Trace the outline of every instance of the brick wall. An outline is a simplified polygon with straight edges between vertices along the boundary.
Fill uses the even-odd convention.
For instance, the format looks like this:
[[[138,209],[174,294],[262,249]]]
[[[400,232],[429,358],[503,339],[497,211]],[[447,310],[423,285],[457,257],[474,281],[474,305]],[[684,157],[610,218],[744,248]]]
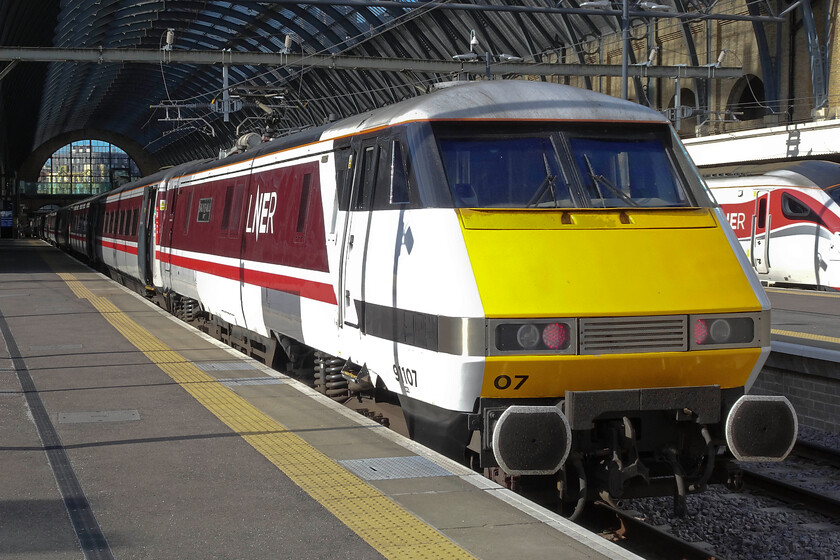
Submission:
[[[772,353],[768,361],[750,392],[755,394],[783,395],[788,398],[796,410],[800,425],[835,433],[840,433],[840,364],[826,361],[784,354]]]

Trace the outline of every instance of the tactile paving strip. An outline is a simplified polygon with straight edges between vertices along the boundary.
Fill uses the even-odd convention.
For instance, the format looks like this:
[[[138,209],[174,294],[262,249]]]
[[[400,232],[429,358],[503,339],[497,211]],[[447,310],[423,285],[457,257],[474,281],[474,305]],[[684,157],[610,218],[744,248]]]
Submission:
[[[384,480],[418,478],[426,478],[448,476],[455,476],[451,472],[421,456],[408,456],[406,457],[392,457],[345,460],[338,461],[349,470],[364,480]]]
[[[835,337],[791,331],[775,329],[771,329],[771,334],[779,336],[786,336],[796,338],[800,338],[817,341],[827,342],[835,344],[840,344],[840,337]]]
[[[132,320],[106,298],[97,296],[70,273],[58,274],[78,297],[89,300],[110,324],[185,390],[288,476],[294,482],[387,559],[421,559],[432,558],[466,559],[475,557],[338,463],[317,450],[302,439],[218,382]]]

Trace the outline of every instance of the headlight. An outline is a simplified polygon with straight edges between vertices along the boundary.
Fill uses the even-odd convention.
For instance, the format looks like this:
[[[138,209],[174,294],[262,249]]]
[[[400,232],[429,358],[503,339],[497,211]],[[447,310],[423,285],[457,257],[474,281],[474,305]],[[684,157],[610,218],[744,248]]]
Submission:
[[[693,347],[728,346],[751,346],[757,341],[755,319],[751,316],[747,317],[731,316],[718,317],[714,316],[692,316],[693,330]]]
[[[540,320],[542,321],[512,323],[498,322],[494,327],[495,353],[573,353],[576,328],[573,320]]]

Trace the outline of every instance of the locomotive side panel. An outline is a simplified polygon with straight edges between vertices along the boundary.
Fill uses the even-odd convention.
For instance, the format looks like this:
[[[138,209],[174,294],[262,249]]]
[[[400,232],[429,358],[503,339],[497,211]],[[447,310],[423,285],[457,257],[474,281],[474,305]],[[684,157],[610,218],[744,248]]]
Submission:
[[[371,212],[364,268],[358,272],[363,278],[364,291],[351,302],[360,317],[359,329],[345,324],[340,338],[342,349],[350,356],[361,356],[373,373],[380,377],[389,390],[451,410],[472,411],[483,371],[484,353],[484,312],[456,214],[453,209],[418,209],[397,211],[375,210]]]

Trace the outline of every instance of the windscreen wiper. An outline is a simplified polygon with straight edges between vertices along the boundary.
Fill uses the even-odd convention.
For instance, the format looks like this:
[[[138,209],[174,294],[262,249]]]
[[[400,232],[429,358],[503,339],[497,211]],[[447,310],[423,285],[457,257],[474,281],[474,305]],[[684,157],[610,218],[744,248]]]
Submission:
[[[528,203],[526,207],[535,206],[539,203],[547,191],[549,191],[555,207],[557,207],[557,202],[554,184],[557,176],[551,173],[550,166],[547,160],[545,153],[542,153],[546,172],[546,176],[532,198]]]
[[[604,176],[596,174],[589,158],[585,153],[583,156],[588,168],[588,172],[596,187],[602,185],[606,187],[623,201],[628,204],[637,207],[641,206],[637,202],[632,199],[615,186]],[[604,198],[599,187],[598,192],[603,204],[606,208]]]

